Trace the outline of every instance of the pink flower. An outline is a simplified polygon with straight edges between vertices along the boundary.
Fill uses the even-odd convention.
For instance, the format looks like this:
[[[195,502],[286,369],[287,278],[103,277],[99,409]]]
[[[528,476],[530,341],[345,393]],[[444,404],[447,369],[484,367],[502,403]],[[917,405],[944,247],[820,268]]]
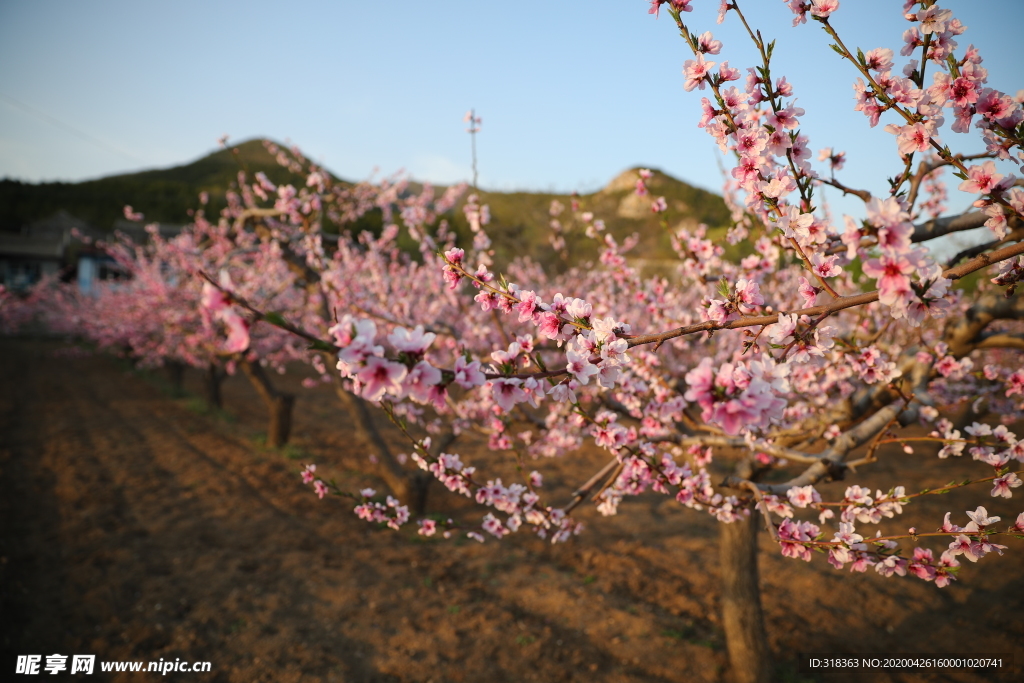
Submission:
[[[314,480],[314,474],[316,470],[316,464],[309,464],[304,469],[301,474],[302,480],[304,484],[311,484]]]
[[[760,292],[759,285],[755,281],[744,279],[739,279],[735,286],[735,294],[737,302],[742,305],[748,307],[760,306],[764,304],[764,299]]]
[[[444,255],[446,262],[443,272],[444,280],[449,284],[449,288],[454,289],[461,280],[462,276],[455,268],[456,266],[461,268],[465,253],[463,249],[457,248],[453,248],[446,251]]]
[[[512,306],[519,314],[518,322],[526,322],[532,320],[540,303],[534,291],[525,290],[519,292],[518,297],[520,302]]]
[[[498,307],[498,296],[491,292],[486,290],[481,290],[473,299],[480,304],[483,311],[489,311]]]
[[[408,373],[407,368],[403,365],[376,356],[372,356],[367,359],[363,368],[355,376],[363,385],[362,396],[367,400],[373,402],[379,401],[386,393],[400,395],[402,391],[402,382]]]
[[[806,13],[810,7],[809,3],[804,0],[784,0],[796,17],[793,21],[793,25],[794,27],[801,23],[806,23]]]
[[[865,59],[868,69],[878,72],[883,72],[891,70],[894,65],[892,59],[894,55],[893,50],[886,48],[876,48],[868,51],[865,55]]]
[[[915,548],[913,557],[907,569],[911,575],[926,581],[931,581],[935,579],[937,569],[932,565],[934,561],[932,550],[919,547]]]
[[[976,104],[976,111],[990,121],[998,122],[1005,118],[1009,117],[1017,107],[1011,98],[997,90],[989,88],[986,88],[981,91],[980,96]]]
[[[232,353],[239,353],[246,350],[250,346],[249,325],[248,321],[231,309],[226,309],[220,314],[223,320],[228,329],[228,337],[225,344],[225,351]]]
[[[437,525],[435,520],[427,519],[417,521],[420,527],[417,534],[429,537],[435,534]]]
[[[1012,493],[1011,489],[1021,486],[1022,482],[1016,473],[1010,472],[993,480],[993,488],[990,494],[994,497],[1001,496],[1001,497],[1012,498]]]
[[[822,257],[819,253],[815,253],[812,257],[812,261],[814,272],[820,277],[824,278],[835,277],[841,274],[843,269],[837,265],[838,255]]]
[[[958,535],[950,544],[947,551],[953,556],[964,554],[966,558],[972,562],[976,562],[982,557],[980,546],[977,542],[973,542],[966,536],[962,535]]]
[[[1007,379],[1005,396],[1008,397],[1015,394],[1020,394],[1024,395],[1024,370],[1018,370],[1018,371],[1010,375]]]
[[[482,526],[483,529],[494,536],[500,538],[510,533],[508,529],[504,528],[501,522],[490,513],[485,516]]]
[[[839,0],[812,0],[810,10],[812,15],[821,18],[826,18],[832,13],[838,9],[839,5]]]
[[[408,395],[415,401],[423,405],[431,401],[433,388],[440,383],[442,378],[441,371],[424,360],[418,362],[409,372],[404,384],[404,388]]]
[[[758,158],[768,145],[769,133],[762,127],[747,129],[740,130],[737,134],[736,152],[742,156]]]
[[[948,94],[950,100],[955,106],[963,108],[968,106],[977,102],[979,98],[978,84],[966,78],[961,77],[953,80],[949,87]],[[969,124],[970,117],[968,113],[966,117]]]
[[[967,511],[967,515],[973,520],[964,529],[968,531],[977,531],[1000,521],[1001,517],[989,517],[985,507],[979,506],[974,512]]]
[[[836,532],[831,542],[840,542],[850,546],[860,543],[864,540],[860,534],[855,533],[855,528],[853,524],[848,522],[840,522],[840,531]]]
[[[920,29],[922,34],[927,34],[932,33],[939,34],[946,30],[946,25],[952,17],[952,11],[947,9],[941,9],[936,5],[932,5],[926,9],[920,10],[915,17],[922,23]]]
[[[792,314],[788,315],[780,314],[778,318],[778,322],[766,327],[765,331],[768,335],[769,340],[774,344],[782,345],[791,342],[797,326],[797,314]]]
[[[708,301],[708,308],[706,313],[708,320],[721,324],[727,321],[732,314],[731,305],[726,302],[716,299],[712,299]]]
[[[929,151],[934,131],[934,126],[933,122],[911,124],[904,126],[899,126],[895,124],[888,124],[885,128],[886,132],[897,135],[898,151],[905,156],[917,151],[924,152]]]
[[[893,555],[886,557],[875,565],[876,571],[883,576],[890,577],[894,574],[905,577],[906,573],[907,560]]]
[[[777,226],[782,229],[786,237],[799,240],[810,236],[809,228],[814,221],[814,215],[806,213],[801,213],[797,207],[793,206],[787,206],[782,212],[777,222]]]
[[[669,0],[670,5],[678,12],[691,12],[693,8],[689,5],[694,0]]]
[[[804,508],[811,504],[821,502],[820,496],[812,486],[808,485],[803,487],[792,487],[787,492],[787,496],[793,505],[800,508]]]
[[[563,382],[554,386],[548,391],[548,395],[552,397],[555,402],[566,402],[575,403],[577,399],[573,390],[573,386],[576,382]]]
[[[796,107],[792,104],[782,109],[769,115],[768,121],[774,128],[784,130],[793,130],[799,127],[798,117],[803,116],[805,112],[802,108]]]
[[[712,54],[716,55],[720,52],[722,45],[721,41],[715,40],[710,31],[706,31],[698,37],[698,48],[700,52],[707,54]]]
[[[568,362],[566,369],[580,384],[584,385],[588,384],[590,378],[599,373],[599,368],[589,361],[590,354],[587,351],[579,352],[569,348],[566,355]]]
[[[819,288],[812,286],[806,277],[799,277],[799,293],[804,300],[805,307],[814,307],[819,289]]]
[[[455,383],[465,389],[470,389],[482,385],[485,381],[484,373],[480,369],[480,361],[468,361],[464,356],[460,355],[456,359],[454,371],[455,371]]]
[[[388,340],[394,348],[400,351],[415,355],[420,355],[427,349],[436,337],[435,333],[429,332],[425,333],[423,325],[418,325],[411,331],[403,327],[396,327],[395,330],[388,335]]]
[[[328,494],[329,490],[325,483],[321,480],[317,480],[313,483],[314,491],[318,497],[318,498],[322,499]]]
[[[565,303],[565,311],[569,317],[578,321],[585,321],[589,319],[592,314],[592,305],[584,300],[579,298],[568,298]]]
[[[516,378],[502,378],[491,381],[492,393],[493,398],[496,404],[501,407],[503,411],[507,412],[511,411],[515,404],[523,402],[527,400],[527,396],[521,386],[523,380]]]
[[[229,303],[228,296],[222,291],[209,282],[204,282],[202,290],[201,305],[211,313],[216,314],[228,307]]]
[[[729,67],[728,61],[724,61],[719,67],[719,79],[721,83],[739,80],[741,76],[739,69]]]
[[[696,88],[703,90],[706,84],[705,80],[707,75],[716,62],[705,61],[703,54],[698,54],[695,60],[687,60],[684,64],[683,72],[686,78],[683,89],[689,92]]]
[[[879,292],[879,299],[883,304],[891,306],[899,299],[907,296],[911,292],[909,276],[916,269],[904,255],[883,254],[878,258],[869,260],[863,264],[863,272],[869,277],[876,278]]]
[[[521,348],[518,342],[511,342],[506,350],[496,350],[492,352],[491,356],[495,361],[501,365],[516,366],[516,360],[521,352]]]
[[[959,190],[970,193],[985,194],[990,193],[1003,177],[1003,175],[996,172],[994,161],[989,160],[980,165],[973,165],[968,170],[968,179],[963,181],[958,187]]]
[[[550,339],[561,339],[561,329],[562,323],[557,314],[549,311],[540,315],[538,330],[539,334]]]

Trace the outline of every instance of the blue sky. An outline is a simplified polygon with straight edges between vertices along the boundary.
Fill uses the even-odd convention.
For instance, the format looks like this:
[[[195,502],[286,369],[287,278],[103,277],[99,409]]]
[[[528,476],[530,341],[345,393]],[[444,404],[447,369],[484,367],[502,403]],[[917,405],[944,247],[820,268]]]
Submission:
[[[485,119],[478,139],[480,183],[486,189],[595,190],[630,165],[654,166],[701,187],[718,190],[717,146],[697,125],[701,94],[683,92],[681,66],[690,55],[665,11],[659,21],[647,14],[647,0],[472,2],[461,0],[411,3],[351,2],[203,2],[145,3],[112,1],[0,0],[0,176],[32,180],[75,180],[188,162],[213,150],[222,133],[239,140],[261,135],[292,142],[343,178],[355,179],[405,169],[418,179],[446,183],[470,178],[470,142],[461,117],[472,106]],[[767,38],[778,38],[774,74],[787,75],[806,114],[802,123],[815,151],[829,146],[848,151],[849,160],[840,180],[880,193],[897,167],[894,138],[852,110],[853,70],[828,48],[827,35],[814,23],[791,28],[792,16],[781,0],[743,0],[745,13]],[[1019,0],[949,1],[942,3],[968,26],[960,50],[972,42],[981,48],[992,86],[1013,93],[1024,86],[1018,49],[1024,6]],[[908,24],[900,18],[901,0],[844,0],[832,20],[848,46],[895,48]],[[684,15],[696,33],[710,29],[725,45],[719,58],[742,70],[755,63],[753,48],[734,15],[716,26],[717,0],[694,0],[695,12]],[[829,197],[837,211],[859,213],[856,201],[841,201],[834,192]],[[962,150],[967,137],[947,132],[943,140]]]

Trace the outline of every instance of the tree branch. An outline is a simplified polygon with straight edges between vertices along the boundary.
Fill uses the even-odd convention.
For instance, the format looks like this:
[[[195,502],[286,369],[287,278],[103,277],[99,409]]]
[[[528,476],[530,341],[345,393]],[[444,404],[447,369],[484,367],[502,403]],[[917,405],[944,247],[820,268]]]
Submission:
[[[938,218],[916,224],[910,240],[915,243],[926,241],[951,233],[979,228],[989,219],[988,215],[981,211],[972,211],[972,212]]]
[[[760,316],[746,316],[723,324],[712,321],[707,321],[656,334],[642,335],[627,337],[630,347],[654,343],[660,344],[671,339],[696,333],[767,325],[777,323],[780,313]],[[998,262],[1024,253],[1024,241],[1003,248],[987,254],[982,254],[963,264],[946,270],[943,275],[949,279],[956,280],[976,271]],[[805,315],[813,317],[825,314],[831,314],[848,308],[872,303],[878,300],[879,292],[875,291],[851,296],[841,297],[827,304],[788,312],[800,316]]]

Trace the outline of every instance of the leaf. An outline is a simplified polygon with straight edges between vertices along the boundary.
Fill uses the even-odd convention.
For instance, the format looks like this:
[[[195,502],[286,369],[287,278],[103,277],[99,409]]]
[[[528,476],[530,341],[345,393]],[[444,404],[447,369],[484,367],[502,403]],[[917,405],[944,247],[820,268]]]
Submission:
[[[837,53],[841,56],[845,58],[847,56],[845,52],[836,44],[830,44],[830,47]]]
[[[334,345],[324,341],[320,340],[312,341],[307,349],[311,350],[323,351],[330,352],[334,352],[338,350]]]
[[[275,326],[284,328],[288,326],[287,322],[281,314],[277,312],[268,312],[263,315],[263,319],[267,322]]]

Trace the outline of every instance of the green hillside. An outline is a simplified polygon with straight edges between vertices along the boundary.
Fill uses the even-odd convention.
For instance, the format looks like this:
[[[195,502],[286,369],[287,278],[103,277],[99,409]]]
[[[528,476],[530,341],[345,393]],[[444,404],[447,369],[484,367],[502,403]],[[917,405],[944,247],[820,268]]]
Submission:
[[[224,193],[236,179],[239,169],[244,168],[251,174],[262,170],[273,182],[294,182],[294,178],[266,151],[261,140],[251,140],[227,149],[218,151],[186,165],[109,177],[76,183],[28,183],[7,179],[0,180],[0,231],[17,231],[24,225],[51,215],[57,210],[62,209],[102,230],[108,229],[116,219],[123,217],[123,208],[126,204],[145,214],[147,220],[176,224],[187,222],[189,209],[197,208],[199,192],[208,191],[211,200],[208,212],[215,212],[224,206]]]
[[[207,215],[215,215],[225,204],[225,193],[237,180],[238,171],[244,168],[250,176],[261,170],[274,182],[299,184],[304,181],[279,165],[260,140],[250,140],[181,166],[108,177],[79,183],[25,183],[9,179],[0,180],[0,231],[17,232],[23,226],[63,210],[105,232],[121,217],[126,204],[145,214],[147,220],[179,225],[188,221],[188,211],[197,207],[199,192],[206,191],[211,195]],[[636,168],[622,173],[599,192],[578,196],[581,211],[590,211],[605,222],[610,233],[620,240],[636,231],[642,236],[634,256],[655,260],[672,256],[668,236],[661,223],[665,219],[671,227],[704,223],[715,229],[725,227],[730,215],[720,196],[695,188],[656,170],[648,183],[650,197],[635,196]],[[492,221],[488,231],[493,240],[497,263],[504,263],[518,255],[530,255],[553,267],[561,262],[548,243],[551,236],[549,208],[554,199],[567,208],[559,218],[568,229],[572,221],[571,196],[562,194],[521,192],[508,193],[480,191],[481,201],[490,205]],[[577,262],[597,256],[596,244],[584,237],[580,225],[565,234],[571,261]],[[470,239],[469,228],[460,207],[450,219],[462,242]],[[379,213],[364,217],[355,228],[379,231],[382,222]],[[670,211],[659,215],[649,211],[652,198],[666,196]]]
[[[681,225],[689,227],[705,222],[712,230],[712,234],[723,234],[731,216],[721,196],[691,186],[657,170],[646,184],[651,194],[642,198],[635,194],[636,169],[630,169],[621,174],[600,191],[577,196],[581,212],[588,211],[604,221],[608,230],[619,242],[636,232],[641,238],[631,256],[654,260],[673,257],[668,231],[661,225],[664,219],[672,229]],[[488,231],[493,240],[498,262],[502,263],[519,254],[528,254],[548,265],[557,265],[559,260],[548,245],[551,234],[549,209],[554,199],[566,207],[558,218],[566,230],[565,236],[570,260],[574,262],[597,257],[597,245],[584,235],[580,220],[572,227],[571,196],[562,194],[517,192],[503,193],[481,191],[480,201],[490,206],[492,221]],[[652,199],[665,196],[669,210],[661,215],[650,211]],[[468,237],[468,226],[461,213],[454,219],[459,233]]]

